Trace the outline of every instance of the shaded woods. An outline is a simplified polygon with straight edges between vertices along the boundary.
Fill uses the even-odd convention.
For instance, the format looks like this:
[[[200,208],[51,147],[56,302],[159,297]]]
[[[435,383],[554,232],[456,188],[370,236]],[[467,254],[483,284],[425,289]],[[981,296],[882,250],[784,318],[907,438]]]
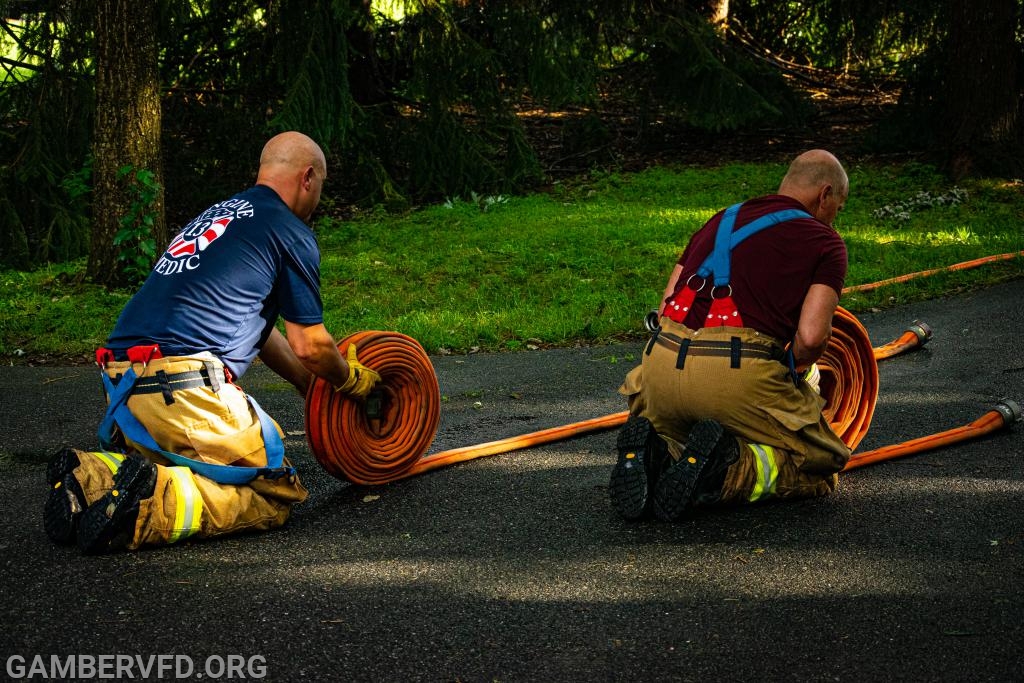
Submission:
[[[381,205],[390,209],[477,192],[525,192],[558,177],[598,167],[632,167],[663,159],[686,161],[760,154],[842,134],[853,152],[918,154],[954,175],[1020,173],[1020,0],[889,3],[826,0],[782,3],[759,0],[680,2],[562,1],[289,0],[265,1],[165,0],[145,4],[121,0],[0,2],[0,240],[3,264],[22,268],[89,255],[89,278],[113,286],[129,285],[150,259],[150,250],[203,206],[250,183],[260,145],[269,133],[300,128],[322,142],[331,159],[325,211]]]

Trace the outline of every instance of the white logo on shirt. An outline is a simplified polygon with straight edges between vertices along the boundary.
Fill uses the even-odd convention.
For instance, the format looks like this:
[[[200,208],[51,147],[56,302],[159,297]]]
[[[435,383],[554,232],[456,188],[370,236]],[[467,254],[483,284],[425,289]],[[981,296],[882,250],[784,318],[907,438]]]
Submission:
[[[255,214],[251,202],[239,199],[231,199],[211,207],[189,223],[172,241],[153,270],[162,275],[170,275],[197,269],[200,264],[200,255],[216,240],[223,235],[231,221],[239,217],[250,217]]]

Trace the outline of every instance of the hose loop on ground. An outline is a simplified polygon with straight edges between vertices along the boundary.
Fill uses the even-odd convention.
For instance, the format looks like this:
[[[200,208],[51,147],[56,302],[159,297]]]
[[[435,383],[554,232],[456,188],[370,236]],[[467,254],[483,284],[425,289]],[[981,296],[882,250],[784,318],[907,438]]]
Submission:
[[[823,413],[835,433],[853,451],[866,434],[873,416],[878,394],[879,381],[876,357],[866,330],[856,317],[841,307],[837,307],[832,324],[832,333],[824,353],[817,363],[821,374],[820,389],[826,404]]]
[[[423,347],[413,338],[396,332],[366,331],[350,335],[337,345],[343,356],[352,342],[357,345],[360,362],[380,373],[380,418],[372,419],[367,416],[365,400],[352,398],[341,392],[335,392],[328,382],[316,378],[307,393],[305,418],[307,439],[316,460],[333,476],[363,485],[381,484],[400,478],[416,465],[428,449],[436,434],[440,418],[440,393],[435,371]]]

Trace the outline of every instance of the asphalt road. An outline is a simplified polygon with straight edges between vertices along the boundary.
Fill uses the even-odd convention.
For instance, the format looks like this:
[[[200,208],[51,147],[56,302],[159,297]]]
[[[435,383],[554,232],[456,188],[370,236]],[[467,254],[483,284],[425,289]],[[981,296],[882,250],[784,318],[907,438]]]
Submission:
[[[838,494],[825,499],[714,511],[676,524],[623,522],[614,514],[605,492],[616,434],[610,431],[463,464],[370,490],[333,480],[313,460],[303,440],[302,401],[264,368],[255,368],[242,383],[288,432],[287,446],[312,494],[279,532],[92,558],[48,542],[41,525],[45,458],[63,444],[91,449],[102,410],[100,383],[92,367],[0,368],[0,471],[11,493],[0,502],[1,677],[43,679],[74,662],[76,679],[91,680],[102,674],[156,678],[348,681],[591,681],[595,680],[1024,681],[1024,454],[1020,425],[974,442],[844,473]],[[863,450],[967,424],[1006,396],[1024,404],[1024,279],[977,292],[860,317],[876,346],[895,338],[916,318],[931,324],[935,337],[925,348],[882,363],[880,400]],[[433,452],[524,433],[623,410],[614,388],[639,357],[640,343],[609,347],[433,358],[445,400]]]

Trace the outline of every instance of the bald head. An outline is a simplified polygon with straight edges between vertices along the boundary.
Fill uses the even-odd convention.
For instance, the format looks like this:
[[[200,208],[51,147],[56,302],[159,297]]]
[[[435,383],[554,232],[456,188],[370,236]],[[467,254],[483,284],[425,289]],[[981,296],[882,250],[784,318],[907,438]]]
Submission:
[[[265,144],[260,159],[260,173],[276,169],[300,169],[306,166],[313,166],[314,170],[322,176],[326,174],[326,163],[324,154],[316,142],[304,134],[293,131],[289,131],[276,135]]]
[[[326,162],[324,154],[317,143],[302,133],[290,131],[276,135],[265,144],[261,155],[257,183],[272,188],[296,215],[305,221],[311,216],[319,202],[322,185],[326,177]]]
[[[801,202],[809,212],[824,223],[831,225],[836,215],[846,201],[849,190],[848,176],[837,158],[826,150],[814,149],[799,155],[791,164],[779,187],[778,194],[789,196]]]

